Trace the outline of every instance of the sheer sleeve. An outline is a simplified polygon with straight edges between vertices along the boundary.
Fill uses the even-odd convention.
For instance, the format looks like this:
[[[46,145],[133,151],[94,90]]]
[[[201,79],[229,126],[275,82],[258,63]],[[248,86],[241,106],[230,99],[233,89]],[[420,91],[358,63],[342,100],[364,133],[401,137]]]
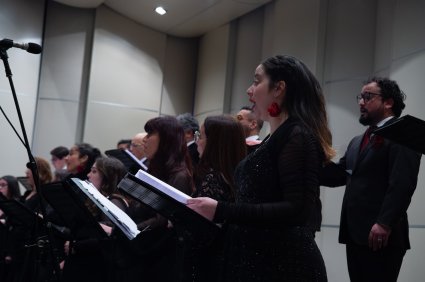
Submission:
[[[251,225],[262,224],[279,224],[283,223],[291,225],[305,225],[317,203],[319,191],[318,174],[321,162],[321,155],[318,144],[312,136],[304,132],[297,126],[290,135],[290,139],[279,154],[278,159],[279,188],[281,192],[281,201],[275,202],[255,204],[219,202],[216,211],[214,220],[217,222],[224,222],[246,224]]]

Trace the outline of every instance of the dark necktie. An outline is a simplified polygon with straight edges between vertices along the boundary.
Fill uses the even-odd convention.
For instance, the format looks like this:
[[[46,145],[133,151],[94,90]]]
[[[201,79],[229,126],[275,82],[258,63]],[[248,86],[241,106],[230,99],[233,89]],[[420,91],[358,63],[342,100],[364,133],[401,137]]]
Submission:
[[[372,132],[378,127],[376,126],[370,126],[366,131],[363,137],[362,143],[361,144],[360,151],[363,151],[369,143]]]

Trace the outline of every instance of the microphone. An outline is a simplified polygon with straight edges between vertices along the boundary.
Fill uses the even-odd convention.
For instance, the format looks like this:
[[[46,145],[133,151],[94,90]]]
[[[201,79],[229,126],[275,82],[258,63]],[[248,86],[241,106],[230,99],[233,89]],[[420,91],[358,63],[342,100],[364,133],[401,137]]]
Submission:
[[[42,50],[42,47],[39,45],[35,43],[17,43],[10,39],[3,39],[1,40],[0,41],[0,48],[3,48],[8,49],[13,47],[18,48],[25,50],[30,53],[35,54],[40,54]]]

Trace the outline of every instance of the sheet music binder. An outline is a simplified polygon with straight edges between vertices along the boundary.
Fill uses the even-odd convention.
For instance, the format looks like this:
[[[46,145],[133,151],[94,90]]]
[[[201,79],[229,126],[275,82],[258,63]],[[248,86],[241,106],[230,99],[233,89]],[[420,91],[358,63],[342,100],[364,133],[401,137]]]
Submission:
[[[21,177],[16,177],[16,178],[21,185],[27,190],[32,190],[32,188],[28,181],[28,177],[24,176],[19,176]]]
[[[42,185],[40,191],[45,199],[57,213],[64,223],[70,230],[73,237],[75,240],[90,238],[107,239],[108,237],[107,233],[103,230],[99,224],[84,204],[84,199],[81,194],[75,187],[68,182],[63,183],[61,182],[56,182]]]
[[[91,184],[77,178],[71,178],[72,183],[78,187],[92,202],[96,204],[99,209],[110,219],[113,224],[119,228],[128,239],[132,240],[141,232],[137,230],[137,225],[128,215],[109,200],[104,196]]]
[[[209,244],[216,236],[220,231],[220,227],[197,213],[181,202],[161,191],[152,185],[129,173],[121,180],[121,181],[118,185],[119,188],[135,199],[151,208],[172,222],[175,227],[181,232],[184,232],[184,236],[189,237],[190,239],[202,244]]]
[[[133,174],[134,174],[140,169],[147,170],[147,167],[133,155],[130,151],[126,150],[118,149],[113,149],[105,151],[105,155],[109,157],[114,157],[121,161],[127,169],[127,171]]]
[[[406,115],[399,118],[395,121],[390,124],[380,127],[373,132],[373,134],[376,134],[395,142],[410,148],[411,149],[419,152],[425,155],[425,121],[417,118],[410,115]]]

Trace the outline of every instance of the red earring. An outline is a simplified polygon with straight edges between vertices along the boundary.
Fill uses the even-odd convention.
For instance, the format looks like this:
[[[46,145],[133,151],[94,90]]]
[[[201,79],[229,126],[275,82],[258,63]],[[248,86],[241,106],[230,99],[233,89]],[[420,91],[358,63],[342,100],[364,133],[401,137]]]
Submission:
[[[269,106],[268,111],[271,117],[275,117],[279,116],[280,112],[281,114],[281,109],[279,105],[275,102],[274,102]]]

